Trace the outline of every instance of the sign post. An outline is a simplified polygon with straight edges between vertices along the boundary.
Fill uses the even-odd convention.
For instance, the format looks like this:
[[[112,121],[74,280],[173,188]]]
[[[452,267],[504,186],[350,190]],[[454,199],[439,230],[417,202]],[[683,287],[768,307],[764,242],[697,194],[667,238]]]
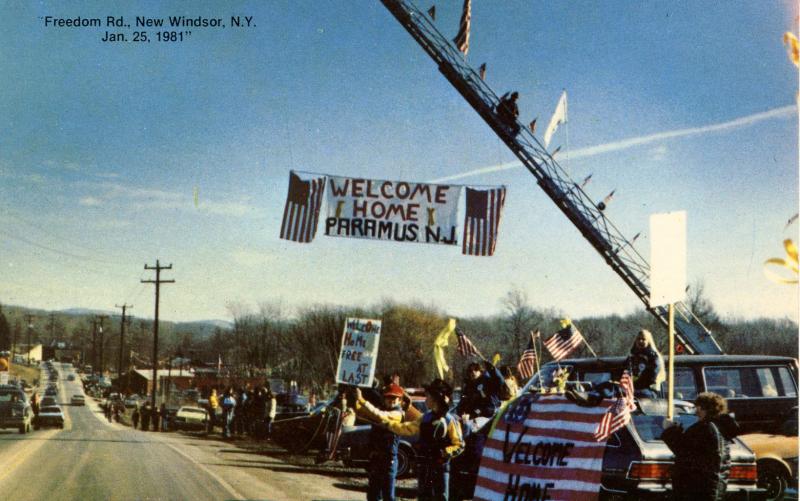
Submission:
[[[336,378],[337,383],[366,387],[372,387],[377,360],[379,341],[381,330],[381,320],[369,319],[347,318],[343,334]]]
[[[668,419],[672,420],[674,416],[674,359],[675,353],[674,330],[674,303],[684,298],[686,286],[686,211],[680,211],[668,213],[651,215],[650,220],[651,248],[650,308],[668,304],[669,351],[668,358]]]

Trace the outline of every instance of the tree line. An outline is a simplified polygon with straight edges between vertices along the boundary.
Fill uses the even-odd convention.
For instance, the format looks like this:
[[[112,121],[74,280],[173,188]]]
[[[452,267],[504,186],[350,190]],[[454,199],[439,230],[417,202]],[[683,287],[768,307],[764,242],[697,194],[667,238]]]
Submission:
[[[322,389],[333,385],[345,320],[349,317],[379,319],[383,322],[376,375],[399,374],[405,386],[420,386],[437,374],[433,359],[434,339],[447,323],[449,315],[440,308],[420,303],[400,303],[385,299],[373,305],[351,306],[315,304],[293,309],[281,301],[265,302],[252,306],[239,302],[226,305],[234,326],[230,328],[215,327],[210,334],[200,332],[190,324],[160,323],[160,364],[178,355],[191,359],[194,364],[221,365],[232,375],[273,377],[296,380],[302,387]],[[499,354],[499,365],[515,366],[527,346],[531,331],[540,331],[544,339],[556,332],[566,314],[558,310],[533,307],[523,289],[513,288],[501,299],[502,312],[493,315],[458,318],[458,325],[487,359]],[[720,317],[705,296],[702,285],[692,287],[686,302],[713,334],[725,353],[777,355],[796,354],[798,347],[798,325],[789,319],[741,319]],[[637,332],[643,328],[652,331],[662,353],[666,351],[667,330],[649,313],[642,311],[625,315],[596,316],[571,319],[598,356],[626,355]],[[127,329],[123,366],[148,367],[152,362],[152,321],[134,319]],[[88,357],[92,331],[91,318],[86,316],[56,316],[48,329],[41,329],[40,338],[65,339],[83,348]],[[7,317],[0,309],[0,350],[10,345],[13,337],[23,338],[25,327],[22,322],[25,311],[15,307]],[[105,358],[107,368],[117,368],[119,317],[112,317],[106,328]],[[465,368],[472,359],[466,359],[457,353],[454,335],[445,355],[452,371],[446,377],[459,385]],[[572,356],[591,356],[590,351],[583,345]],[[539,353],[542,364],[550,360],[548,353]]]

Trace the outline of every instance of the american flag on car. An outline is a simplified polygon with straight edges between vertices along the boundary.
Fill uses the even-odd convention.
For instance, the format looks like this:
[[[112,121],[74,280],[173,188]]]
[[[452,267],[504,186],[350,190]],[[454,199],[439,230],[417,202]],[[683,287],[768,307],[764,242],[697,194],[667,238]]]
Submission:
[[[606,444],[595,440],[594,434],[611,401],[592,407],[579,406],[561,395],[543,396],[528,393],[513,402],[491,431],[483,452],[474,495],[474,500],[517,499],[548,499],[574,501],[596,500],[599,496],[603,457]]]

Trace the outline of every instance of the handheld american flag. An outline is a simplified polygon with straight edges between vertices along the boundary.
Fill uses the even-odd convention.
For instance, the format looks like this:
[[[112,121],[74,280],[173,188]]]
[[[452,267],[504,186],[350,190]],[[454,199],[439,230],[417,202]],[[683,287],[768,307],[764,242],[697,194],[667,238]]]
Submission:
[[[485,190],[477,190],[466,187],[466,210],[463,235],[462,254],[477,256],[490,256],[494,254],[501,216],[506,192],[506,187],[502,187]]]
[[[325,176],[315,177],[308,180],[303,180],[293,170],[290,174],[288,193],[281,228],[280,238],[301,243],[310,243],[315,235],[325,182]]]
[[[474,355],[483,358],[481,354],[460,328],[456,328],[457,340],[458,344],[457,348],[459,352],[462,356],[469,356]]]
[[[522,379],[528,379],[534,374],[535,370],[534,368],[536,360],[535,341],[540,335],[539,331],[531,332],[531,337],[527,348],[523,352],[517,367],[519,373]]]
[[[595,438],[598,442],[607,440],[609,436],[626,425],[631,420],[631,412],[636,409],[633,394],[633,387],[632,380],[628,371],[624,371],[620,381],[621,395],[613,405],[609,408],[599,424],[595,433]]]
[[[545,341],[544,345],[553,357],[557,361],[565,358],[575,350],[580,345],[583,340],[582,335],[574,325],[569,324]]]

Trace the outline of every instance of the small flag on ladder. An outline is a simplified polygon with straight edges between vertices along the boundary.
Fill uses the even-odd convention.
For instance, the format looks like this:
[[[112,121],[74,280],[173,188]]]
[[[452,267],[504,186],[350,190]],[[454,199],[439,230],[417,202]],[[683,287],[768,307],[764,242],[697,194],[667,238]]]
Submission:
[[[600,211],[604,211],[607,207],[610,202],[613,198],[616,190],[612,190],[597,206]]]
[[[485,79],[487,66],[486,63],[484,63],[480,66],[479,71],[480,79],[485,81]]]
[[[436,6],[434,5],[430,7],[430,8],[427,12],[430,18],[434,21],[435,21],[436,17]]]
[[[581,190],[582,189],[588,184],[591,179],[593,174],[589,174],[582,182],[580,186]]]
[[[471,20],[471,0],[464,0],[463,10],[460,22],[459,30],[453,41],[456,46],[456,48],[466,56],[469,49],[470,28]]]
[[[535,134],[536,126],[538,117],[536,118],[535,118],[530,122],[529,127],[531,134]]]

